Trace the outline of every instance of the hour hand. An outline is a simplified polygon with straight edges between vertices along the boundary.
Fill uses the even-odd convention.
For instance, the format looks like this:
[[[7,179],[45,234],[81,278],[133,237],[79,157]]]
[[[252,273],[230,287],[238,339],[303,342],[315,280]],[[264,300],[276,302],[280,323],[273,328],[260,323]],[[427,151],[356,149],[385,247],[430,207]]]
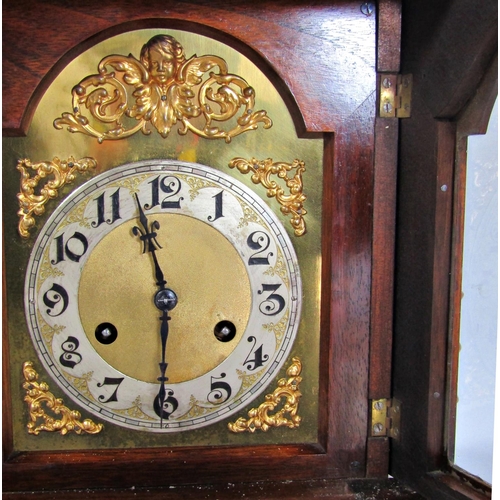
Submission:
[[[132,230],[134,235],[139,236],[141,241],[143,242],[143,253],[148,252],[152,255],[155,271],[156,283],[162,291],[165,287],[166,281],[163,273],[159,265],[155,251],[162,248],[156,239],[157,235],[157,231],[160,227],[159,221],[154,221],[149,224],[148,220],[143,210],[137,194],[137,193],[134,194],[139,212],[139,218],[142,229],[135,225]]]

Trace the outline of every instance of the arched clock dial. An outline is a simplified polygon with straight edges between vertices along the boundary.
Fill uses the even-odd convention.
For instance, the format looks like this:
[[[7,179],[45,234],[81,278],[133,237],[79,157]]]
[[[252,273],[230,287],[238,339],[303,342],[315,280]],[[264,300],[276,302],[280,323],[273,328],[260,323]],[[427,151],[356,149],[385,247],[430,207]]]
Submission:
[[[271,209],[247,187],[221,172],[202,165],[166,160],[152,160],[127,164],[101,174],[74,192],[58,207],[42,229],[31,254],[25,284],[25,302],[29,329],[40,360],[69,397],[98,417],[126,428],[159,432],[174,432],[206,426],[231,416],[263,392],[287,359],[296,335],[300,318],[302,289],[297,258],[290,239]]]

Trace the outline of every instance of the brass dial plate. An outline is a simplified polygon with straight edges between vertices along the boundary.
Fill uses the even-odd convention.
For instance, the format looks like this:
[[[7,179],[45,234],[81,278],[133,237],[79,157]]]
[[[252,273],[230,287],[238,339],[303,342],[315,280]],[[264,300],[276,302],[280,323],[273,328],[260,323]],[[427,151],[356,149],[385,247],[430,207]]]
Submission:
[[[108,425],[98,436],[66,436],[63,440],[58,436],[40,435],[35,439],[27,434],[24,416],[13,420],[14,449],[18,451],[70,449],[83,449],[162,446],[201,446],[223,443],[230,445],[317,442],[318,430],[318,370],[321,287],[321,219],[323,144],[322,139],[298,138],[290,113],[273,84],[255,64],[234,49],[214,39],[185,31],[166,29],[146,29],[117,35],[95,45],[73,60],[55,79],[44,95],[34,115],[27,137],[3,139],[3,174],[5,271],[13,414],[25,416],[22,365],[27,360],[32,360],[42,380],[47,380],[55,396],[63,398],[66,404],[72,404],[45,370],[38,359],[27,328],[23,304],[23,279],[37,234],[54,209],[74,189],[88,180],[94,173],[84,175],[76,179],[73,185],[61,188],[58,200],[48,200],[44,214],[37,218],[29,239],[23,241],[18,232],[18,203],[14,193],[19,193],[19,175],[16,166],[20,158],[29,158],[34,162],[47,160],[92,157],[97,161],[96,174],[131,161],[150,158],[170,158],[209,165],[243,182],[267,203],[277,215],[282,207],[275,199],[268,198],[264,187],[253,183],[250,178],[227,166],[235,157],[269,159],[291,163],[296,158],[303,160],[308,167],[303,178],[307,213],[307,234],[296,239],[287,216],[279,216],[291,238],[300,262],[304,294],[301,325],[291,354],[301,357],[304,365],[304,376],[301,385],[303,405],[301,426],[292,432],[288,429],[256,434],[229,434],[226,423],[222,422],[186,433],[163,435],[134,432],[118,426]],[[182,43],[187,54],[215,54],[223,58],[232,72],[242,75],[255,90],[257,109],[265,109],[275,124],[270,129],[251,131],[234,138],[230,145],[222,141],[203,140],[191,134],[179,135],[174,128],[165,140],[157,132],[148,136],[138,133],[126,140],[98,143],[95,138],[52,128],[53,120],[67,111],[71,103],[71,90],[76,82],[94,72],[98,61],[110,54],[136,54],[151,37],[164,33],[171,34]],[[259,404],[257,400],[232,417],[245,416],[249,409]],[[268,385],[270,390],[285,373],[283,368],[277,378]],[[85,418],[92,416],[82,406],[75,404]]]

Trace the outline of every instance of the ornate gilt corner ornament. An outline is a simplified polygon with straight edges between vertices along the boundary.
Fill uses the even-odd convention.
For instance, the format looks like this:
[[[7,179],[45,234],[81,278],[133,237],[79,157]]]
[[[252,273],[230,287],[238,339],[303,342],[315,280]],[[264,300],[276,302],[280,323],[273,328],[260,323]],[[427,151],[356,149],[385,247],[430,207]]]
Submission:
[[[248,130],[255,130],[261,122],[265,128],[272,127],[272,122],[264,110],[254,112],[255,90],[240,76],[228,73],[227,63],[220,57],[209,55],[199,57],[192,55],[187,61],[182,46],[173,36],[157,35],[149,40],[142,48],[139,60],[132,56],[110,55],[102,59],[98,65],[98,73],[85,78],[72,89],[72,113],[65,113],[54,121],[55,129],[62,129],[65,125],[70,132],[80,132],[97,138],[99,142],[129,137],[139,131],[151,134],[150,123],[164,139],[176,123],[180,122],[179,134],[183,135],[190,131],[203,138],[216,139],[223,138],[228,143],[236,136]],[[219,128],[220,122],[227,122],[235,117],[228,131]],[[243,112],[236,117],[241,107]]]
[[[280,427],[285,426],[289,428],[295,428],[300,425],[301,417],[297,415],[299,402],[301,395],[299,389],[299,385],[302,379],[300,375],[302,368],[301,362],[298,357],[294,357],[291,364],[287,370],[287,374],[288,378],[283,378],[278,381],[278,386],[272,394],[266,395],[265,400],[258,408],[251,409],[248,413],[249,418],[245,420],[242,416],[234,422],[228,424],[228,428],[233,432],[237,433],[246,431],[253,432],[258,429],[265,431],[272,427]],[[270,415],[280,403],[282,398],[286,398],[284,405],[277,413]],[[288,413],[289,419],[284,415]]]
[[[251,179],[254,184],[262,184],[267,190],[267,194],[268,198],[275,197],[281,206],[280,210],[285,215],[291,214],[292,217],[290,221],[296,236],[303,236],[306,232],[306,226],[304,218],[307,212],[304,207],[304,203],[307,197],[303,192],[303,188],[302,173],[306,170],[304,162],[296,159],[292,163],[276,162],[269,158],[263,161],[253,158],[249,161],[242,158],[234,158],[229,163],[230,169],[235,167],[243,174],[252,173]],[[275,180],[270,177],[275,176],[283,180],[289,191],[287,195],[284,190]]]
[[[18,229],[19,234],[24,238],[28,238],[30,229],[35,225],[34,215],[39,216],[45,212],[45,205],[49,199],[57,198],[59,189],[75,180],[77,172],[84,173],[97,166],[96,160],[89,157],[83,158],[77,161],[72,157],[65,161],[56,157],[51,161],[33,163],[28,159],[22,159],[18,161],[17,168],[21,172],[20,191],[17,195],[20,207],[17,213],[20,218]],[[34,191],[42,181],[38,194]],[[36,175],[30,176],[30,170],[35,171]]]
[[[28,405],[30,417],[30,421],[27,425],[28,433],[37,435],[42,431],[54,432],[57,431],[64,435],[72,431],[78,434],[86,433],[91,434],[97,434],[103,429],[103,425],[94,423],[91,419],[86,419],[80,422],[81,416],[77,410],[71,410],[64,406],[62,400],[55,397],[49,390],[49,386],[43,382],[37,382],[38,375],[30,361],[23,364],[23,373],[25,380],[23,387],[26,391],[26,395],[24,399]],[[42,407],[42,403],[56,415],[60,415],[61,419],[58,420],[46,414]],[[36,423],[39,418],[43,419],[43,423],[37,426]]]

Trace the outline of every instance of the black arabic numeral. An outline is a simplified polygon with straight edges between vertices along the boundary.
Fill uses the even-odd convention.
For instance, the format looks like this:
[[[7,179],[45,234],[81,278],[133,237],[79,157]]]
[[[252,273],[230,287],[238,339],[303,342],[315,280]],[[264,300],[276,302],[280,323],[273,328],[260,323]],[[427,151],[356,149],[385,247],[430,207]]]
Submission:
[[[231,386],[227,383],[220,380],[226,377],[226,373],[221,373],[221,377],[211,377],[211,384],[210,388],[211,390],[207,397],[208,401],[213,404],[219,404],[223,403],[229,399],[231,395],[232,391]]]
[[[97,202],[97,221],[94,221],[91,223],[92,227],[96,228],[105,222],[110,225],[114,223],[116,220],[121,218],[120,213],[120,202],[119,195],[120,187],[111,195],[111,219],[106,219],[105,216],[106,212],[105,193],[103,193],[98,197],[93,200]]]
[[[270,265],[269,258],[274,254],[271,252],[265,253],[270,245],[270,238],[268,234],[262,231],[255,231],[248,236],[247,240],[247,244],[249,248],[256,251],[248,260],[248,265]]]
[[[174,396],[173,398],[174,393],[172,389],[167,389],[166,392],[163,404],[161,407],[161,398],[159,393],[156,397],[153,404],[153,408],[155,412],[160,418],[168,420],[171,414],[174,413],[178,406],[178,401]]]
[[[280,288],[282,284],[262,284],[262,290],[257,291],[259,294],[263,294],[266,292],[271,292],[266,298],[259,306],[259,310],[265,315],[270,316],[274,316],[280,313],[286,306],[286,302],[284,298],[280,295],[274,292]]]
[[[250,352],[245,360],[243,364],[249,363],[246,366],[247,370],[252,371],[264,365],[264,362],[268,361],[269,357],[267,354],[263,355],[263,343],[255,350],[256,343],[256,339],[254,336],[250,336],[247,340],[253,344],[252,348]],[[249,357],[253,355],[254,356],[251,360]]]
[[[54,283],[50,289],[44,294],[43,299],[44,304],[49,308],[46,311],[49,316],[55,317],[59,316],[64,313],[67,307],[69,302],[69,298],[67,292],[60,284]]]
[[[99,387],[103,387],[109,385],[117,387],[108,399],[103,395],[98,395],[98,400],[103,403],[106,403],[118,401],[117,395],[118,389],[120,385],[124,379],[123,377],[121,378],[105,377],[103,382],[96,385]]]
[[[218,219],[224,216],[223,213],[223,191],[222,191],[212,197],[215,199],[215,216],[210,215],[206,218],[211,222],[213,222]]]
[[[65,256],[70,260],[74,262],[79,262],[80,258],[85,254],[89,246],[87,238],[80,232],[77,231],[67,239],[66,243],[64,243],[64,233],[55,238],[56,246],[56,260],[51,260],[51,264],[55,265],[65,260]]]
[[[61,345],[63,352],[59,359],[60,363],[65,367],[72,368],[81,362],[82,356],[77,352],[76,352],[79,346],[79,342],[77,338],[69,336]]]
[[[182,196],[177,199],[172,199],[180,192],[182,185],[179,179],[174,176],[167,176],[160,179],[160,175],[148,184],[151,184],[151,204],[145,204],[144,207],[147,211],[160,204],[160,191],[167,195],[161,200],[161,209],[180,209],[183,198]]]

